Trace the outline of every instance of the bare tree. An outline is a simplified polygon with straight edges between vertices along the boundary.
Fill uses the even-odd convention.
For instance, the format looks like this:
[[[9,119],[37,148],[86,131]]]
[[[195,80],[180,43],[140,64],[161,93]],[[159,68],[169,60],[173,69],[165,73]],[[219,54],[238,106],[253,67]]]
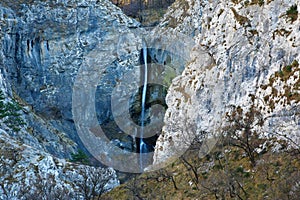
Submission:
[[[95,168],[92,167],[88,168],[82,168],[79,170],[79,174],[81,174],[81,178],[76,180],[75,179],[75,184],[79,189],[79,193],[87,200],[96,199],[100,199],[101,195],[105,192],[105,187],[111,178],[111,174],[110,174],[109,170],[108,170],[101,168]]]
[[[232,110],[226,114],[226,119],[229,125],[224,128],[224,134],[227,138],[227,142],[231,145],[242,149],[246,153],[250,160],[252,166],[255,166],[256,162],[257,153],[255,149],[259,147],[265,140],[260,138],[258,133],[253,128],[258,125],[263,125],[263,119],[262,114],[258,111],[252,106],[248,112],[244,113],[243,108],[239,107],[232,106]]]

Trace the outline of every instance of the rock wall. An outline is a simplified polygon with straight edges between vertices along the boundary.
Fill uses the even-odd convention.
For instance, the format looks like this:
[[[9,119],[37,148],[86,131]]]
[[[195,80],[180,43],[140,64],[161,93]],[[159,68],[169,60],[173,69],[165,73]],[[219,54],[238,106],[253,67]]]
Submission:
[[[112,117],[109,111],[109,96],[118,77],[131,66],[138,62],[139,56],[139,50],[134,40],[139,38],[132,38],[132,45],[128,47],[126,52],[117,51],[118,39],[132,28],[138,27],[139,23],[125,16],[119,9],[107,1],[98,1],[94,0],[84,1],[14,1],[5,0],[0,2],[0,80],[1,102],[8,105],[18,105],[21,109],[15,109],[11,116],[4,116],[1,103],[0,135],[1,167],[0,199],[41,198],[46,196],[50,198],[73,199],[87,199],[91,192],[92,187],[91,178],[98,179],[97,193],[109,190],[119,184],[114,170],[87,166],[68,162],[71,157],[71,153],[76,153],[78,149],[84,149],[76,132],[71,109],[73,84],[78,71],[84,61],[84,57],[96,47],[103,49],[103,56],[109,56],[114,60],[110,65],[100,66],[106,72],[99,81],[99,88],[98,92],[104,95],[97,96],[98,118],[100,123]],[[15,114],[19,123],[13,126],[6,120]],[[87,187],[89,194],[84,194],[82,187]],[[90,173],[96,175],[91,177]],[[41,190],[41,194],[36,194]]]
[[[166,15],[159,27],[153,31],[161,31],[176,30],[194,37],[196,45],[191,55],[191,62],[186,67],[181,76],[174,79],[167,96],[166,101],[169,108],[165,115],[165,125],[155,148],[154,163],[159,164],[173,157],[180,156],[189,145],[194,137],[202,137],[217,138],[226,125],[226,116],[232,108],[239,106],[243,109],[242,113],[246,118],[246,114],[252,106],[263,115],[263,124],[258,125],[253,122],[252,128],[258,131],[261,136],[272,137],[279,137],[286,136],[292,140],[291,145],[299,145],[299,135],[300,131],[299,120],[299,92],[300,33],[300,26],[299,13],[292,15],[286,11],[300,6],[299,1],[230,1],[200,1],[188,0],[186,1],[177,1]],[[209,148],[213,148],[214,142],[209,143]]]
[[[45,198],[58,199],[86,199],[89,197],[96,197],[104,192],[109,190],[119,185],[115,171],[111,168],[105,169],[71,163],[63,159],[59,159],[49,154],[26,145],[19,142],[10,137],[6,132],[1,129],[0,132],[0,141],[1,145],[0,150],[1,154],[0,163],[1,168],[0,173],[0,198],[13,200],[20,199],[30,199],[34,198],[41,199]]]
[[[28,108],[37,115],[27,117],[33,132],[42,138],[46,138],[61,132],[78,144],[80,148],[84,148],[77,135],[72,117],[72,88],[77,72],[81,66],[86,55],[97,46],[108,50],[107,44],[116,48],[118,41],[114,41],[119,36],[128,33],[130,28],[138,27],[139,23],[125,16],[120,9],[114,6],[110,2],[93,0],[85,1],[62,1],[56,3],[49,1],[22,2],[1,1],[0,13],[1,25],[1,69],[6,79],[11,82],[12,89],[15,97],[21,99]],[[119,76],[131,66],[138,61],[139,50],[133,45],[129,47],[130,52],[117,52],[117,55],[113,55],[113,51],[102,52],[108,56],[113,57],[114,62],[107,66],[98,66],[106,69],[106,73],[99,82],[100,86],[96,94],[97,115],[100,123],[110,118],[110,94]],[[54,143],[49,145],[48,152],[61,157],[67,156],[70,151],[64,153],[55,148]],[[53,137],[50,141],[56,141]]]
[[[16,100],[12,99],[10,96],[12,92],[9,81],[3,77],[2,73],[0,73],[0,140],[0,199],[30,199],[33,197],[40,199],[44,198],[73,199],[85,199],[90,195],[99,195],[111,189],[119,184],[116,173],[113,169],[109,168],[93,167],[76,163],[71,163],[66,159],[62,159],[69,157],[69,152],[75,152],[77,145],[63,133],[56,130],[46,124],[47,122],[34,114],[27,108],[19,106]],[[36,126],[40,125],[46,127],[45,130],[33,132],[28,119],[34,120]],[[87,190],[82,190],[84,186]],[[92,180],[98,180],[93,183]],[[94,185],[96,189],[93,189]]]

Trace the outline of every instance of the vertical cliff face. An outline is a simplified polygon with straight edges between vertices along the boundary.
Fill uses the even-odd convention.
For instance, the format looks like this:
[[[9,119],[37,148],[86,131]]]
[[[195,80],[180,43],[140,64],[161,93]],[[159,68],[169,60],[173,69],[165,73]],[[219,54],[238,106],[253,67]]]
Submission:
[[[131,66],[137,63],[139,51],[135,45],[135,38],[131,38],[132,45],[128,47],[131,53],[112,51],[117,48],[118,40],[124,34],[128,33],[130,28],[138,27],[139,23],[125,16],[120,9],[114,6],[109,1],[60,1],[56,3],[51,1],[21,2],[2,1],[0,10],[1,22],[1,69],[6,79],[11,82],[15,97],[22,99],[29,109],[46,122],[39,122],[32,116],[28,119],[34,133],[40,134],[43,139],[56,134],[55,131],[67,133],[70,138],[81,146],[77,135],[72,117],[72,87],[77,73],[83,62],[86,55],[96,47],[102,48],[104,57],[110,57],[113,62],[109,65],[98,67],[107,69],[99,83],[99,88],[97,98],[98,120],[102,122],[110,118],[109,107],[110,100],[109,96],[119,76]],[[53,143],[48,149],[53,154],[62,156],[63,152],[55,148]],[[52,137],[51,141],[56,141]]]
[[[125,16],[120,9],[114,6],[108,1],[85,0],[73,1],[13,1],[5,0],[0,2],[0,88],[1,92],[0,145],[1,156],[0,160],[1,170],[0,198],[19,199],[26,194],[38,195],[37,192],[43,188],[40,198],[48,197],[67,199],[83,199],[92,193],[91,179],[99,180],[96,193],[99,194],[119,184],[114,170],[91,167],[67,162],[71,157],[71,153],[75,153],[83,147],[76,133],[72,115],[72,88],[78,71],[87,55],[95,48],[101,49],[101,56],[109,58],[112,62],[104,66],[96,66],[104,72],[97,91],[100,95],[95,94],[98,111],[98,120],[102,122],[110,118],[109,107],[110,100],[109,96],[119,76],[130,67],[138,63],[139,50],[135,43],[139,38],[127,35],[128,42],[123,41],[122,45],[128,45],[125,51],[117,51],[118,43],[122,35],[129,33],[131,28],[139,27],[139,23]],[[82,187],[88,188],[87,195],[82,191]],[[56,197],[57,193],[65,196]]]
[[[263,122],[259,124],[253,121],[250,127],[259,133],[261,137],[278,137],[292,139],[291,145],[299,145],[299,135],[300,131],[299,120],[299,84],[300,40],[299,36],[300,28],[299,14],[296,8],[300,6],[299,1],[279,1],[275,0],[262,2],[250,1],[201,1],[177,1],[165,16],[157,31],[161,29],[168,30],[174,29],[194,37],[196,45],[191,55],[191,62],[186,67],[182,75],[173,80],[166,100],[169,107],[165,116],[165,125],[155,148],[154,163],[158,164],[169,158],[176,157],[183,152],[177,150],[187,148],[191,141],[191,136],[199,136],[212,138],[222,133],[228,124],[226,117],[232,113],[233,108],[243,108],[239,111],[244,118],[254,110],[262,115]],[[212,139],[207,145],[212,148],[214,143]]]
[[[0,169],[0,199],[30,199],[33,197],[40,199],[47,197],[53,199],[84,199],[88,197],[96,196],[100,195],[104,192],[111,189],[119,184],[116,173],[112,168],[93,167],[77,163],[73,163],[64,158],[69,157],[69,153],[75,151],[77,146],[75,142],[69,139],[65,133],[59,131],[48,125],[46,121],[33,114],[29,108],[21,104],[20,99],[13,99],[11,86],[9,81],[5,79],[1,71],[0,76]],[[33,131],[33,127],[28,124],[35,123],[36,126],[44,126],[44,130],[40,132]]]
[[[161,81],[167,84],[186,62],[173,57],[172,53],[187,58],[182,54],[191,53],[188,62],[182,74],[173,80],[166,99],[168,109],[165,115],[165,125],[155,147],[154,164],[158,164],[180,155],[187,149],[194,138],[209,138],[204,154],[213,147],[219,136],[230,123],[227,118],[237,113],[245,118],[251,113],[259,113],[263,120],[259,123],[251,121],[251,129],[259,133],[261,137],[280,137],[292,141],[290,145],[299,145],[300,57],[300,24],[298,10],[300,1],[221,1],[217,2],[188,0],[181,0],[174,3],[160,24],[151,33],[155,41],[150,42],[149,56],[168,70],[152,70],[153,74],[165,74]],[[11,176],[16,178],[15,184],[22,175],[14,166],[19,162],[32,174],[45,173],[45,169],[54,168],[55,181],[63,171],[65,161],[54,159],[50,154],[67,159],[81,144],[75,130],[71,107],[72,99],[72,88],[79,70],[85,67],[87,55],[92,57],[97,65],[92,68],[101,75],[102,80],[93,79],[93,84],[97,85],[94,104],[97,111],[97,124],[112,119],[110,104],[110,96],[117,83],[130,68],[139,64],[141,38],[133,30],[139,27],[139,23],[127,17],[117,8],[107,1],[89,0],[67,1],[18,1],[2,0],[0,6],[0,86],[8,102],[18,101],[23,108],[19,113],[26,124],[19,125],[21,134],[16,134],[13,128],[1,121],[1,143],[9,146],[8,160],[4,160],[3,165],[12,168],[11,175],[2,177],[7,181]],[[121,84],[121,92],[133,88],[139,80],[137,79],[127,84]],[[185,46],[168,47],[175,38]],[[28,157],[12,157],[15,148]],[[88,96],[81,95],[78,107],[85,107],[80,103],[87,102]],[[185,41],[195,43],[194,48],[186,50]],[[173,38],[180,31],[189,40],[182,40],[180,35]],[[118,184],[112,171],[110,176],[114,185]],[[137,113],[141,112],[134,102],[132,108]],[[86,116],[79,115],[81,119],[90,118],[88,111]],[[117,101],[128,100],[126,94]],[[117,112],[122,117],[124,110],[120,108]],[[38,149],[42,153],[36,153],[30,148]],[[166,36],[161,41],[156,35]],[[137,93],[135,101],[140,101]],[[68,177],[62,180],[68,183]],[[176,51],[170,53],[168,48]],[[82,89],[87,85],[82,83]],[[23,147],[18,142],[25,143]],[[34,159],[28,159],[34,154]],[[2,148],[3,153],[8,149]]]

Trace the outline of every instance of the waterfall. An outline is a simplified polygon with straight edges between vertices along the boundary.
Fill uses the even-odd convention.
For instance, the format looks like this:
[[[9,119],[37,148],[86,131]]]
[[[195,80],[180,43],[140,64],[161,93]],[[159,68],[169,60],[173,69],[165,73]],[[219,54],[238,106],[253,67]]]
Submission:
[[[144,143],[143,137],[144,135],[145,109],[146,100],[147,84],[148,69],[147,62],[147,47],[145,42],[143,39],[142,44],[143,51],[144,67],[144,81],[142,93],[142,103],[141,108],[142,106],[141,113],[141,122],[140,141],[140,164],[141,170],[142,172],[144,168],[143,163],[143,153],[146,153],[147,151],[147,145],[148,144]]]

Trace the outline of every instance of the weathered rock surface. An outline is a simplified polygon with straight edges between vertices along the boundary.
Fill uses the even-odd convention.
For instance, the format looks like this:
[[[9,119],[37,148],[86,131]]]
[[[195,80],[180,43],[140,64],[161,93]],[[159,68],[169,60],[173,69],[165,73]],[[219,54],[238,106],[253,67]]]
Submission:
[[[70,138],[82,147],[76,134],[72,114],[71,104],[72,102],[72,88],[77,72],[81,66],[85,56],[94,48],[103,44],[109,44],[117,46],[117,41],[113,41],[116,35],[126,34],[130,27],[135,28],[139,26],[139,23],[125,16],[120,9],[114,6],[109,1],[60,1],[58,4],[51,1],[40,1],[32,3],[21,2],[1,1],[2,5],[0,13],[1,19],[1,52],[2,56],[1,65],[5,76],[11,83],[13,89],[18,96],[38,115],[46,120],[47,124],[36,123],[34,119],[29,119],[30,124],[33,128],[34,132],[44,133],[43,137],[50,134],[54,130],[49,130],[48,126],[61,132],[65,132]],[[98,81],[102,88],[97,92],[103,94],[97,97],[97,104],[98,118],[100,122],[104,121],[110,117],[109,110],[109,96],[118,76],[129,66],[128,62],[134,62],[139,59],[134,55],[139,53],[136,48],[131,50],[132,54],[128,54],[128,52],[122,52],[115,56],[115,61],[108,66],[99,66],[107,69],[103,79]],[[110,51],[104,52],[110,57],[113,52]],[[107,46],[103,46],[103,50],[107,49]],[[54,153],[53,149],[50,153]]]
[[[90,196],[94,195],[95,197],[104,192],[111,189],[119,184],[115,171],[111,168],[107,169],[88,166],[71,163],[63,159],[56,158],[49,154],[16,141],[2,130],[1,129],[0,138],[1,145],[0,150],[1,154],[0,163],[1,168],[0,185],[0,199],[31,199],[34,197],[40,199],[47,197],[53,199],[86,199]]]
[[[71,163],[65,159],[54,156],[68,155],[68,151],[74,151],[76,144],[68,138],[65,134],[55,131],[56,135],[51,133],[51,127],[46,126],[50,130],[35,133],[31,132],[32,128],[28,124],[27,119],[31,117],[37,117],[25,108],[19,110],[6,106],[18,104],[8,96],[11,91],[9,82],[4,79],[2,74],[0,74],[1,103],[0,138],[0,197],[2,199],[30,199],[33,197],[40,199],[47,197],[53,199],[86,199],[90,196],[97,196],[111,189],[119,184],[116,173],[112,168],[107,169]],[[39,118],[34,123],[47,123]],[[50,154],[46,152],[58,151],[58,153]]]
[[[20,191],[20,183],[30,184],[30,177],[46,179],[46,170],[53,172],[56,181],[61,182],[61,186],[66,184],[72,194],[75,187],[68,183],[69,179],[64,176],[64,169],[72,166],[64,161],[51,156],[66,158],[78,148],[83,147],[76,132],[72,114],[72,88],[79,70],[85,67],[87,57],[94,59],[97,66],[93,66],[90,76],[103,76],[99,82],[88,82],[98,86],[95,95],[95,101],[98,124],[112,119],[110,104],[110,96],[116,84],[129,69],[139,64],[141,38],[132,30],[139,27],[139,23],[125,16],[120,10],[106,0],[62,0],[57,3],[49,0],[33,2],[1,0],[0,9],[0,78],[1,88],[11,101],[13,96],[24,107],[20,114],[27,124],[22,126],[19,135],[4,123],[1,124],[1,147],[8,146],[8,152],[14,152],[1,156],[3,166],[10,167],[11,171],[2,177],[4,183],[3,196],[5,190]],[[189,61],[182,74],[173,81],[166,100],[168,107],[165,117],[165,125],[155,148],[154,164],[158,164],[180,155],[187,148],[194,137],[217,137],[223,130],[226,125],[226,115],[231,112],[233,107],[242,107],[241,113],[246,114],[252,106],[262,115],[264,120],[262,124],[251,126],[263,136],[288,138],[292,141],[291,145],[299,145],[299,98],[300,26],[299,17],[289,16],[285,13],[295,4],[300,6],[299,1],[267,1],[260,5],[257,1],[220,1],[216,2],[187,0],[178,0],[171,8],[157,28],[153,30],[152,35],[175,35],[179,31],[196,43],[191,53]],[[165,51],[170,43],[159,39],[148,53],[159,63],[165,66],[171,60],[178,64],[178,68],[171,66],[172,74],[178,73],[184,62]],[[89,96],[81,94],[78,107],[86,108],[80,102],[85,102]],[[128,88],[134,87],[139,80],[133,80],[132,85],[122,85]],[[111,143],[104,152],[115,154],[115,150],[110,150]],[[118,184],[111,170],[112,185]],[[185,54],[184,50],[176,47],[177,54]],[[85,116],[78,114],[80,119],[90,118],[89,113]],[[81,89],[86,87],[86,83],[81,83]],[[21,172],[17,165],[23,166]],[[92,168],[79,166],[87,170]],[[119,109],[120,116],[124,110]],[[215,145],[213,141],[208,146]]]
[[[159,27],[153,31],[159,32],[162,28],[165,31],[174,29],[194,37],[196,45],[191,55],[192,61],[185,69],[181,76],[174,79],[168,93],[166,101],[169,108],[165,116],[165,125],[155,148],[154,163],[158,164],[181,154],[178,149],[186,149],[194,136],[219,135],[226,124],[226,116],[232,108],[239,106],[243,109],[242,113],[246,114],[252,106],[263,116],[263,124],[256,125],[252,121],[252,128],[262,136],[271,137],[282,137],[291,141],[291,145],[299,145],[300,140],[299,111],[299,78],[300,46],[300,22],[298,12],[296,16],[296,20],[292,21],[292,17],[287,15],[287,11],[294,5],[300,6],[299,1],[266,1],[262,4],[243,1],[198,1],[188,0],[186,1],[177,1],[166,15]]]
[[[22,108],[17,114],[24,124],[19,123],[17,127],[10,127],[5,123],[6,117],[1,117],[1,176],[1,199],[20,199],[20,194],[33,194],[49,180],[58,184],[47,185],[59,193],[66,193],[65,199],[85,199],[84,194],[78,192],[81,183],[76,184],[77,180],[82,182],[86,181],[84,175],[94,173],[106,184],[105,191],[117,185],[117,181],[115,171],[111,169],[96,168],[87,166],[69,163],[65,160],[70,158],[71,153],[84,148],[80,141],[75,129],[72,114],[72,88],[76,75],[84,60],[85,55],[89,54],[95,47],[102,48],[104,58],[105,54],[114,60],[108,65],[99,67],[106,71],[99,82],[101,86],[97,92],[103,95],[96,95],[98,114],[98,120],[102,122],[110,118],[109,107],[109,96],[118,77],[129,67],[138,62],[139,48],[133,45],[128,47],[126,51],[111,51],[112,47],[116,49],[119,41],[114,41],[115,37],[119,40],[122,34],[127,34],[131,28],[139,27],[139,23],[125,16],[119,9],[107,1],[85,0],[71,1],[11,1],[5,0],[0,2],[0,89],[4,94],[5,102],[18,102]],[[45,190],[41,198],[47,195]],[[89,188],[91,179],[87,183]],[[134,37],[129,39],[138,39]]]

